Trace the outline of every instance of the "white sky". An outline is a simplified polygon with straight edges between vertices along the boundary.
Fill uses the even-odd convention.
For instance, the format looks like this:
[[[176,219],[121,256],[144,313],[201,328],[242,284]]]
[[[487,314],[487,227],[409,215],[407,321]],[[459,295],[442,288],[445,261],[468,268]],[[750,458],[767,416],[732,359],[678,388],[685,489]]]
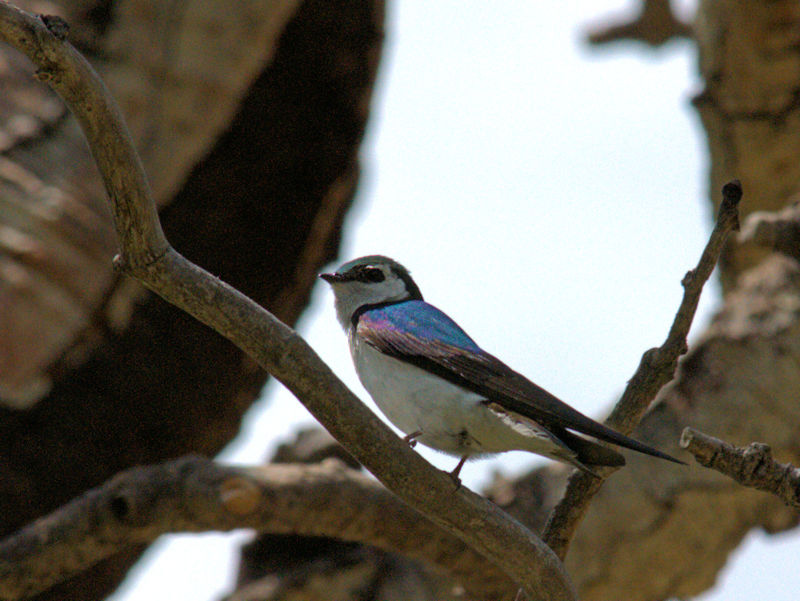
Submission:
[[[677,42],[655,53],[629,44],[589,51],[580,41],[585,26],[628,6],[623,1],[503,2],[397,0],[389,3],[388,38],[368,139],[363,152],[364,174],[357,205],[348,218],[341,260],[375,252],[392,256],[411,269],[427,300],[443,309],[466,329],[479,344],[583,412],[601,417],[633,372],[643,351],[662,342],[681,296],[680,278],[697,260],[709,230],[710,211],[706,203],[707,165],[704,136],[688,98],[698,89],[693,45]],[[114,601],[217,600],[232,584],[236,546],[250,534],[174,536],[159,544],[136,569]],[[800,541],[792,533],[778,537],[755,535],[737,553],[716,590],[700,598],[705,601],[793,598],[800,581],[793,559],[800,553]],[[272,383],[251,413],[241,436],[221,455],[226,461],[259,463],[301,425],[314,421],[291,394]],[[369,400],[353,372],[344,336],[334,318],[331,293],[320,283],[298,328],[317,351],[363,400]],[[528,454],[512,453],[466,465],[461,476],[474,489],[487,482],[493,470],[517,472],[546,460]],[[695,331],[701,330],[718,293],[714,288],[704,295]],[[452,469],[455,459],[423,449],[422,453],[441,469]]]

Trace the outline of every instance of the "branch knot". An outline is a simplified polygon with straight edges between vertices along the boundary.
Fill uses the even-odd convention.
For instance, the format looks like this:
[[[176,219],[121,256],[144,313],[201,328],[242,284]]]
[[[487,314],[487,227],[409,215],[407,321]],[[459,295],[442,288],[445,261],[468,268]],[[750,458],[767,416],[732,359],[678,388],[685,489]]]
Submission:
[[[39,15],[39,17],[47,29],[54,37],[60,41],[65,41],[68,36],[70,28],[69,24],[61,17],[54,15]]]

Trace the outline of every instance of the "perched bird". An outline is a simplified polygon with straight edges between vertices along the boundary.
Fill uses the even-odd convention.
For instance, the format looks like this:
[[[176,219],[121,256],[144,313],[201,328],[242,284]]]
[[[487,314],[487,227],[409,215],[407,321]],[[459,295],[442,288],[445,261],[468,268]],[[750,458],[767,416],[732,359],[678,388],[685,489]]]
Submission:
[[[595,476],[590,466],[619,466],[625,463],[623,456],[614,450],[583,437],[578,433],[677,463],[683,462],[613,430],[580,413],[483,350],[450,318],[425,300],[406,267],[387,257],[372,254],[343,264],[336,272],[319,275],[333,288],[337,318],[347,334],[351,354],[360,380],[386,417],[406,435],[405,440],[413,446],[417,441],[429,447],[461,458],[451,476],[458,485],[460,470],[468,458],[514,450],[525,450],[567,463]]]

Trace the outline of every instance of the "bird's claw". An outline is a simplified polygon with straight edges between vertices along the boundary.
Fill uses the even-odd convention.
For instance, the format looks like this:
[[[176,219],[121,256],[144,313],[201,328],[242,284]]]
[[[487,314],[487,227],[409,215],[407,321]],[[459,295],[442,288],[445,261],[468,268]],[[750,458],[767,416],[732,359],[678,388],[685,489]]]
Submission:
[[[418,441],[415,439],[422,435],[422,430],[417,430],[403,437],[403,441],[407,443],[409,447],[414,448]]]
[[[470,455],[464,455],[460,460],[455,469],[451,472],[449,472],[449,476],[456,486],[455,491],[458,491],[461,487],[461,480],[459,476],[460,472],[462,468],[469,456]]]

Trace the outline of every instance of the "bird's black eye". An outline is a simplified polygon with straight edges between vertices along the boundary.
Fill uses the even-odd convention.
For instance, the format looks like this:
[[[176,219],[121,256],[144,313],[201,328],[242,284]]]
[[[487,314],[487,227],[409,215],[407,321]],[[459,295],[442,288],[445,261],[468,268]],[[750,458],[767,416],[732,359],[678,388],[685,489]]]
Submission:
[[[381,269],[374,267],[365,267],[359,274],[359,280],[366,282],[377,283],[381,282],[385,280],[385,275]]]

